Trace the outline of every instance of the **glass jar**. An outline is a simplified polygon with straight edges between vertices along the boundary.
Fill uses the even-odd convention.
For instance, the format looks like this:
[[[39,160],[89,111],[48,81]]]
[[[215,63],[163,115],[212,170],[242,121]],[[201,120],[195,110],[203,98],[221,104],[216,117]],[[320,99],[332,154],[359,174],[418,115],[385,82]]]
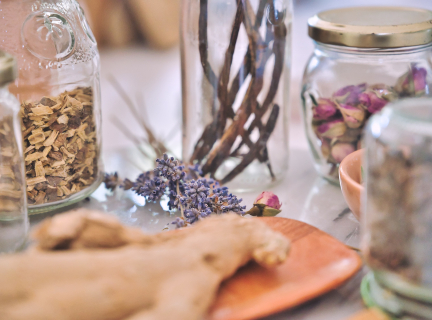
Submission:
[[[315,42],[315,48],[304,73],[302,95],[303,108],[305,127],[316,170],[321,176],[338,185],[338,166],[345,156],[361,147],[362,131],[369,117],[380,110],[389,102],[400,98],[429,95],[432,81],[431,58],[432,26],[429,22],[432,18],[432,11],[410,8],[381,7],[366,7],[339,9],[322,12],[309,20],[309,35]]]
[[[12,56],[0,50],[0,253],[8,253],[16,251],[23,247],[25,244],[29,227],[26,200],[26,189],[22,142],[21,128],[19,116],[19,104],[15,97],[8,90],[8,84],[15,80],[17,68],[16,62]]]
[[[432,98],[416,98],[402,100],[391,104],[369,120],[365,135],[366,161],[364,165],[366,194],[366,200],[363,204],[362,231],[362,251],[372,272],[365,280],[363,291],[366,300],[381,307],[396,316],[419,319],[430,319],[432,312],[432,177]]]
[[[19,77],[10,88],[11,92],[16,95],[21,104],[22,129],[23,133],[26,170],[28,203],[30,214],[47,211],[74,203],[85,198],[95,190],[103,179],[100,149],[101,145],[100,124],[101,119],[99,70],[100,64],[96,42],[79,5],[75,0],[5,0],[0,2],[0,48],[13,54],[18,58]]]
[[[291,0],[252,0],[248,1],[214,0],[182,0],[181,27],[182,80],[183,100],[183,161],[199,166],[204,175],[209,174],[223,183],[229,183],[230,187],[239,191],[261,189],[282,179],[287,169],[288,145],[287,131],[291,35]]]

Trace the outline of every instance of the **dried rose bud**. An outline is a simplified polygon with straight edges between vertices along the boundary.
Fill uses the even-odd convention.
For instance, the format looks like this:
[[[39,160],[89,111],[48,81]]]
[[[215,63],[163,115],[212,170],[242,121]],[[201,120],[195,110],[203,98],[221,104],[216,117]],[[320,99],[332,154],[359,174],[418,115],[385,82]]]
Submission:
[[[245,213],[254,216],[275,216],[281,212],[280,208],[281,208],[282,204],[280,202],[278,196],[273,193],[269,191],[264,191],[255,200],[253,208]]]
[[[425,68],[418,68],[413,64],[408,72],[403,75],[398,81],[395,88],[398,92],[407,95],[416,95],[423,94],[425,90],[427,84],[426,82],[427,72]]]
[[[337,92],[333,94],[333,98],[339,103],[349,104],[354,105],[358,103],[358,98],[361,93],[366,90],[366,85],[364,82],[363,84],[357,85],[350,85],[338,90]]]
[[[336,138],[343,135],[346,131],[347,127],[344,121],[340,119],[336,120],[335,120],[321,124],[317,129],[317,133],[320,137],[324,137],[332,139],[332,138]]]
[[[378,97],[378,95],[373,91],[367,91],[359,95],[359,100],[362,105],[367,108],[367,110],[371,113],[375,113],[380,111],[388,102],[388,101],[382,98]]]
[[[330,155],[330,144],[327,139],[323,139],[322,142],[321,146],[321,150],[322,154],[325,159],[328,159]]]
[[[331,154],[334,160],[338,163],[340,163],[346,156],[355,151],[355,147],[352,144],[348,143],[337,143],[332,147],[331,152]]]
[[[336,114],[337,110],[337,109],[334,103],[329,99],[318,99],[318,105],[313,108],[313,118],[319,120],[324,120],[329,118]]]
[[[347,104],[342,104],[338,106],[341,112],[345,121],[347,127],[352,128],[357,128],[361,127],[365,119],[365,112],[363,108],[349,105]]]

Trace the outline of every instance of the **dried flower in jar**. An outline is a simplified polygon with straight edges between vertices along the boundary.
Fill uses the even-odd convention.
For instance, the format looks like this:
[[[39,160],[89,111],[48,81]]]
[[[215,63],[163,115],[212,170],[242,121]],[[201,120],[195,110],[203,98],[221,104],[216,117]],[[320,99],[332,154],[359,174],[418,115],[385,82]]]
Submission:
[[[28,201],[31,206],[64,199],[84,189],[93,183],[97,174],[97,162],[99,150],[97,146],[93,107],[93,93],[91,87],[81,88],[65,92],[55,97],[44,97],[38,102],[24,102],[21,106],[26,172]]]
[[[391,101],[399,98],[413,96],[419,96],[424,94],[427,84],[426,80],[427,74],[427,70],[412,63],[408,72],[399,78],[394,86],[389,86],[381,84],[368,85],[364,83],[357,85],[349,85],[338,90],[329,98],[321,97],[317,98],[311,97],[314,104],[312,112],[312,125],[315,133],[320,142],[322,155],[327,159],[327,162],[333,165],[330,174],[337,175],[337,165],[342,161],[344,157],[353,152],[361,147],[362,130],[370,116],[378,112]]]

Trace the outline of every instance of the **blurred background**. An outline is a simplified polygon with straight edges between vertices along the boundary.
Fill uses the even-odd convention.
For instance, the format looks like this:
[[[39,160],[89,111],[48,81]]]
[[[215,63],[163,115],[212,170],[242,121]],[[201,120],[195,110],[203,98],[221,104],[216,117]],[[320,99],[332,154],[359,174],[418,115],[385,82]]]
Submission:
[[[113,118],[118,119],[125,123],[130,131],[137,136],[144,135],[134,117],[124,106],[124,101],[108,79],[115,78],[130,98],[137,102],[140,112],[144,112],[153,131],[160,139],[165,140],[173,151],[180,157],[181,132],[181,89],[179,35],[179,19],[181,0],[79,0],[84,8],[98,42],[101,55],[102,71],[101,75],[102,93],[104,150],[109,151],[115,149],[132,147],[133,143],[117,127],[112,126]],[[292,74],[291,89],[291,105],[290,148],[307,148],[306,140],[303,130],[301,120],[300,89],[303,70],[313,49],[313,43],[307,34],[307,19],[320,11],[335,8],[353,6],[405,6],[425,8],[432,10],[432,0],[294,0]]]

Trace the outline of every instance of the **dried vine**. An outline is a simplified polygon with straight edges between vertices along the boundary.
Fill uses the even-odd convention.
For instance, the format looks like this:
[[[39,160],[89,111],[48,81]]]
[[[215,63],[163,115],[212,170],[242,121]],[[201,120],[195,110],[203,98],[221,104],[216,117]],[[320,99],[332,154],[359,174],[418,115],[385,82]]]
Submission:
[[[210,174],[213,178],[216,171],[228,157],[241,157],[241,161],[235,168],[222,179],[223,184],[230,181],[243,171],[250,164],[256,159],[267,164],[270,174],[274,176],[268,156],[267,142],[275,127],[279,115],[280,107],[273,102],[279,87],[280,80],[284,67],[284,63],[287,28],[283,22],[284,14],[275,10],[273,0],[261,0],[255,15],[249,0],[237,0],[237,8],[232,28],[229,44],[225,54],[224,64],[218,77],[208,61],[208,47],[207,28],[208,0],[200,0],[199,33],[199,51],[204,74],[216,93],[219,101],[219,108],[215,114],[213,120],[204,130],[196,145],[190,161],[201,163],[203,174]],[[245,28],[249,41],[249,45],[240,68],[229,87],[232,63],[241,25]],[[274,65],[270,87],[263,102],[261,106],[257,99],[263,88],[264,82],[264,70],[269,59],[274,54]],[[237,99],[244,79],[250,75],[251,79],[238,111],[234,112],[233,105]],[[267,6],[269,18],[266,27],[265,40],[259,32]],[[252,142],[251,135],[256,127],[260,133],[257,142]],[[241,142],[232,152],[232,149],[237,137],[241,137]],[[240,153],[243,144],[249,148],[248,153]],[[251,116],[255,116],[248,128],[244,128]],[[266,124],[262,122],[268,112],[270,113]],[[273,47],[269,48],[267,44],[273,40]]]

